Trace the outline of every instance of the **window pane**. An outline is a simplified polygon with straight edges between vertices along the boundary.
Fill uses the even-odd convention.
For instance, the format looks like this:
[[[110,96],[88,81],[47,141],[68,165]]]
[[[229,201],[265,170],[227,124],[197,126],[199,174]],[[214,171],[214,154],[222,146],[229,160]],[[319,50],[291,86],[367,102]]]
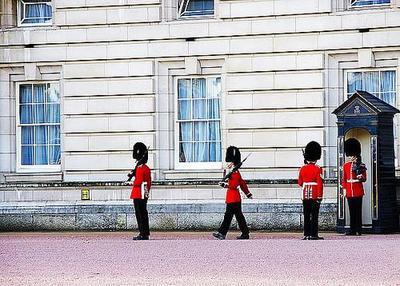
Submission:
[[[206,80],[204,79],[193,79],[192,82],[192,88],[193,98],[205,98],[206,96]]]
[[[32,109],[32,105],[21,105],[20,108],[20,123],[23,124],[29,124],[33,123]]]
[[[185,98],[189,98],[190,96],[190,87],[191,81],[187,79],[179,79],[178,82],[178,98],[180,99]]]
[[[49,126],[48,144],[60,144],[60,126]]]
[[[213,100],[208,100],[208,118],[211,119],[219,119],[220,117],[220,104],[219,106],[220,100],[218,99],[211,99]]]
[[[31,103],[32,101],[32,85],[20,85],[20,102],[21,104],[26,103]]]
[[[45,123],[45,105],[43,104],[37,104],[33,105],[33,123]]]
[[[215,143],[210,143],[210,161],[213,162],[220,162],[222,160],[221,155],[221,143],[217,142]]]
[[[210,141],[219,141],[221,140],[220,133],[220,122],[218,121],[216,122],[210,122],[209,125],[209,137]]]
[[[377,5],[386,4],[390,4],[390,0],[351,0],[351,5],[354,6],[362,6]]]
[[[180,142],[189,142],[193,141],[193,123],[180,123]]]
[[[366,91],[375,95],[379,92],[379,72],[365,72],[363,73],[362,82],[362,90]]]
[[[207,127],[207,122],[195,122],[194,125],[194,141],[203,141],[203,142],[208,140]]]
[[[185,16],[204,15],[213,15],[214,11],[214,0],[188,0],[189,2],[186,9],[184,14]]]
[[[35,144],[47,144],[47,126],[36,126],[38,127],[34,127],[35,137]]]
[[[21,149],[21,164],[24,165],[33,165],[33,147],[31,146],[22,146]]]
[[[207,162],[209,161],[208,154],[209,144],[207,143],[194,143],[194,161],[197,162]]]
[[[47,102],[54,103],[58,103],[60,102],[59,85],[57,84],[50,84],[48,85],[47,94]]]
[[[381,73],[381,92],[394,92],[396,89],[395,85],[396,81],[396,75],[395,71],[384,71],[382,72]]]
[[[34,3],[37,1],[33,1],[25,0],[26,5],[25,6],[25,10],[23,16],[23,22],[26,23],[44,23],[51,19],[52,17],[52,9],[51,5],[47,5],[46,3]],[[43,2],[47,2],[45,1],[40,1]]]
[[[48,149],[46,145],[39,145],[35,147],[35,165],[48,165],[48,152],[47,154]]]
[[[21,144],[33,144],[34,142],[34,129],[33,127],[25,126],[26,127],[21,127]]]
[[[60,164],[61,153],[60,150],[60,145],[51,145],[49,148],[49,164],[53,165],[58,164]]]
[[[45,102],[46,90],[46,86],[45,84],[42,84],[38,85],[34,85],[33,94],[33,98],[35,103],[43,103]]]
[[[361,72],[349,72],[347,75],[348,78],[347,79],[348,84],[347,89],[348,94],[353,94],[355,91],[363,89],[362,88],[362,76]]]
[[[179,158],[179,162],[193,162],[193,144],[191,143],[180,143]]]
[[[178,115],[178,119],[181,120],[186,120],[190,119],[191,115],[191,101],[189,100],[179,100],[178,103],[178,108],[179,110]]]
[[[194,100],[193,103],[193,118],[196,119],[206,119],[207,117],[206,102],[208,101],[204,100]]]
[[[45,117],[46,115],[45,122],[48,123],[60,123],[60,105],[58,104],[48,104],[47,103],[46,108]]]
[[[208,95],[207,95],[209,98],[214,97],[214,98],[217,97],[219,98],[220,97],[221,89],[221,78],[212,78],[208,83]]]

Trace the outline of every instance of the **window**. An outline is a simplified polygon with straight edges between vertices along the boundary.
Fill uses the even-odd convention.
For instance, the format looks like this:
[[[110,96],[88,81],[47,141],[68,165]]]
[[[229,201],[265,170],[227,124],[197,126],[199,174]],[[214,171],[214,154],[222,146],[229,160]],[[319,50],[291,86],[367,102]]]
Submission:
[[[350,0],[350,7],[362,7],[366,6],[383,5],[390,4],[390,1],[392,0]]]
[[[373,71],[361,71],[347,72],[347,97],[351,96],[356,90],[361,90],[366,91],[376,96],[387,103],[391,104],[392,106],[396,107],[396,70],[375,70]],[[395,157],[395,166],[398,167],[399,166],[398,157],[398,122],[396,119],[394,122],[394,135]]]
[[[19,84],[18,109],[18,130],[17,141],[19,145],[19,152],[17,152],[18,166],[20,170],[26,170],[30,169],[35,171],[59,169],[61,155],[60,146],[60,101],[59,88],[58,84],[52,83],[47,83],[43,84]]]
[[[18,10],[19,24],[22,25],[46,25],[51,24],[52,18],[52,8],[50,0],[19,0],[19,12]]]
[[[356,90],[361,90],[366,91],[376,96],[386,102],[396,107],[396,72],[393,70],[382,70],[380,71],[363,71],[347,72],[347,97],[351,96]]]
[[[201,16],[214,15],[214,0],[179,0],[178,11],[179,16],[177,17],[182,17]]]
[[[178,146],[176,146],[179,151],[176,157],[179,167],[205,167],[204,163],[210,167],[220,167],[221,161],[221,133],[220,126],[221,122],[220,111],[221,81],[220,77],[182,78],[177,80],[177,124],[178,136],[177,140]]]

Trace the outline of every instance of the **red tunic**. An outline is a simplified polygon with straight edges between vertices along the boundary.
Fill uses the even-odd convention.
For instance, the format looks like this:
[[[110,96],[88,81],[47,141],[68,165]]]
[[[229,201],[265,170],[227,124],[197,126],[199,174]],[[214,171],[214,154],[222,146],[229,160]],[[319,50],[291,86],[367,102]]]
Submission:
[[[362,197],[364,194],[363,183],[359,180],[365,181],[367,177],[366,175],[366,171],[365,171],[361,174],[361,178],[357,178],[356,173],[356,172],[352,170],[353,164],[353,162],[348,162],[343,165],[343,171],[342,186],[345,191],[345,196],[348,198],[358,197]]]
[[[150,190],[151,186],[151,173],[150,169],[147,165],[143,164],[143,165],[138,166],[136,170],[136,175],[133,184],[132,191],[130,197],[132,199],[143,199],[141,196],[141,186],[143,182],[147,182],[147,189]]]
[[[233,173],[228,181],[226,197],[226,201],[225,201],[227,204],[241,202],[241,197],[239,191],[239,187],[246,195],[250,193],[250,192],[245,181],[243,180],[239,171],[237,171]]]
[[[322,168],[315,164],[307,164],[302,167],[299,172],[298,184],[302,189],[302,200],[309,199],[315,200],[322,199],[323,195],[323,185],[322,172]]]

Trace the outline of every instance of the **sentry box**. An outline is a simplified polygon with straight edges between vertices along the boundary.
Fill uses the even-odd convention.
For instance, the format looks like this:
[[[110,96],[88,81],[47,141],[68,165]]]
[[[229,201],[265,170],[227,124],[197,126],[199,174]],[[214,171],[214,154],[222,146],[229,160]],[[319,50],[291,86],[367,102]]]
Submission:
[[[370,93],[363,91],[357,91],[333,112],[337,117],[338,138],[337,139],[338,189],[337,232],[344,233],[349,227],[349,212],[346,199],[342,195],[341,181],[343,173],[342,167],[345,162],[344,143],[348,138],[355,138],[361,143],[362,155],[362,159],[367,168],[367,180],[364,184],[365,194],[363,198],[362,213],[363,231],[373,233],[387,233],[399,230],[399,214],[397,210],[395,172],[395,165],[393,125],[393,116],[400,111]]]

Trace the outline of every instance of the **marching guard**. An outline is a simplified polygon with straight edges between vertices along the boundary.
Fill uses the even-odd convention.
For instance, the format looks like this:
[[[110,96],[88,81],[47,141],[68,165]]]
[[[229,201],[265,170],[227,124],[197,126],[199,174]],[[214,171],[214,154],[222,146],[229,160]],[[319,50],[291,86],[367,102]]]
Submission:
[[[304,152],[304,165],[299,172],[298,184],[300,185],[302,192],[303,209],[304,219],[304,236],[303,240],[318,240],[323,238],[318,236],[318,218],[320,206],[323,196],[323,189],[322,168],[315,163],[321,158],[321,148],[320,144],[314,141],[310,141],[307,145]]]
[[[365,182],[367,178],[366,171],[367,169],[364,163],[361,162],[361,144],[356,138],[351,138],[346,140],[344,146],[346,157],[348,157],[348,161],[343,166],[342,186],[344,195],[347,199],[349,207],[350,217],[350,231],[345,234],[347,235],[361,235],[362,225],[362,201],[364,194],[363,182]]]
[[[146,164],[148,160],[148,149],[144,143],[140,142],[136,142],[133,148],[133,157],[136,161],[135,167],[128,175],[129,179],[127,180],[130,181],[134,176],[134,180],[131,193],[130,198],[133,199],[135,211],[139,232],[138,236],[133,237],[133,240],[148,240],[150,235],[149,226],[149,220],[147,208],[147,203],[151,186],[151,170]]]
[[[242,212],[241,203],[241,198],[239,188],[246,194],[247,198],[252,198],[252,195],[248,188],[246,182],[242,178],[239,169],[245,160],[241,161],[241,155],[240,151],[237,147],[231,146],[227,148],[225,161],[229,163],[228,168],[233,168],[228,174],[224,174],[224,178],[220,183],[221,187],[227,188],[226,199],[226,210],[223,221],[218,231],[212,234],[214,237],[221,240],[225,239],[227,233],[229,228],[234,214],[242,234],[236,238],[239,239],[249,239],[249,230],[244,216]]]

